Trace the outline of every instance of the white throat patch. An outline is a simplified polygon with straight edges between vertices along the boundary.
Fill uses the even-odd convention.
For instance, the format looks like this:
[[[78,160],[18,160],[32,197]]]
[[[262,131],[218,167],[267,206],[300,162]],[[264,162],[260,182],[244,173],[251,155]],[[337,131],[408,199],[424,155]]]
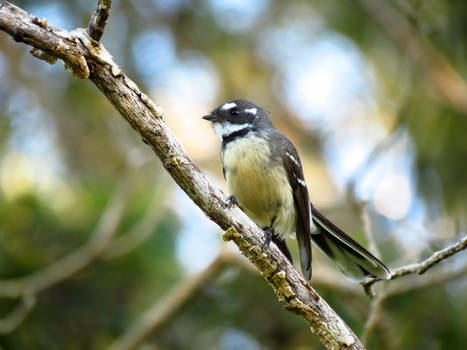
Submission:
[[[235,132],[245,129],[251,126],[252,125],[248,123],[242,124],[235,124],[228,122],[214,122],[213,125],[214,130],[218,137],[222,140],[222,138],[230,135]]]

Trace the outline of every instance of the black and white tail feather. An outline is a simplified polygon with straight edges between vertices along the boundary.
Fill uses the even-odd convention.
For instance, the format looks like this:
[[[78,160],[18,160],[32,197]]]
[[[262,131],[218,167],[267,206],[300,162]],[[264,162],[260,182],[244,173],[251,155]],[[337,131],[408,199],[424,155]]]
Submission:
[[[389,269],[377,258],[326,218],[318,211],[315,207],[311,206],[311,214],[315,229],[311,235],[312,243],[324,254],[334,261],[340,271],[353,280],[358,281],[362,281],[370,277],[375,277],[379,279],[389,279],[391,274]]]

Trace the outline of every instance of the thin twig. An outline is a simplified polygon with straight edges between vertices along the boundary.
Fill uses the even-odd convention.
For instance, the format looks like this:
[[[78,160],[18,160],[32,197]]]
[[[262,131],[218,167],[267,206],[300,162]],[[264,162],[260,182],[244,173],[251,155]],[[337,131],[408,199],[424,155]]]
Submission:
[[[467,248],[467,236],[465,236],[459,241],[441,250],[434,252],[431,256],[424,260],[418,263],[407,265],[396,269],[391,272],[391,276],[389,280],[393,280],[403,276],[416,273],[420,275],[424,273],[429,269],[442,261],[455,254]],[[377,282],[381,280],[375,278],[371,278],[361,283],[366,288]]]
[[[98,0],[95,11],[94,11],[87,29],[89,36],[96,41],[100,41],[101,37],[102,37],[107,20],[110,14],[111,0]]]
[[[435,276],[424,275],[422,278],[414,278],[403,282],[405,283],[398,283],[392,284],[387,288],[387,292],[388,296],[394,296],[404,294],[410,292],[431,288],[444,285],[455,280],[467,277],[467,263],[461,267],[454,270],[451,269],[447,270],[446,269],[441,271]]]

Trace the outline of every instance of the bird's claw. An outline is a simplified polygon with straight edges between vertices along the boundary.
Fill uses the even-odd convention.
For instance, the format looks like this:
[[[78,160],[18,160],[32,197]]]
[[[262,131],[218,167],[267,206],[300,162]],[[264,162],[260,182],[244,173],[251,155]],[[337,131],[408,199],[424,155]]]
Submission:
[[[238,205],[238,203],[234,195],[231,195],[227,198],[226,203],[227,201],[227,206],[229,207],[233,207],[234,205]]]
[[[263,230],[265,234],[265,240],[262,246],[262,248],[269,246],[269,245],[272,240],[273,231],[272,228],[269,227],[264,229]]]

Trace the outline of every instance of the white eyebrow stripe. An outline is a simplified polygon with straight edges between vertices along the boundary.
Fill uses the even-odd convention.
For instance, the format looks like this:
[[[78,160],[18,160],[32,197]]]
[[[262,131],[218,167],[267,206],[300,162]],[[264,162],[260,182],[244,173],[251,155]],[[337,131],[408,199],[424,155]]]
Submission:
[[[228,103],[226,103],[222,105],[221,109],[224,110],[228,110],[232,108],[237,106],[236,103],[232,102]]]
[[[252,108],[248,109],[245,109],[245,112],[250,113],[254,115],[256,115],[257,111],[257,108]]]

